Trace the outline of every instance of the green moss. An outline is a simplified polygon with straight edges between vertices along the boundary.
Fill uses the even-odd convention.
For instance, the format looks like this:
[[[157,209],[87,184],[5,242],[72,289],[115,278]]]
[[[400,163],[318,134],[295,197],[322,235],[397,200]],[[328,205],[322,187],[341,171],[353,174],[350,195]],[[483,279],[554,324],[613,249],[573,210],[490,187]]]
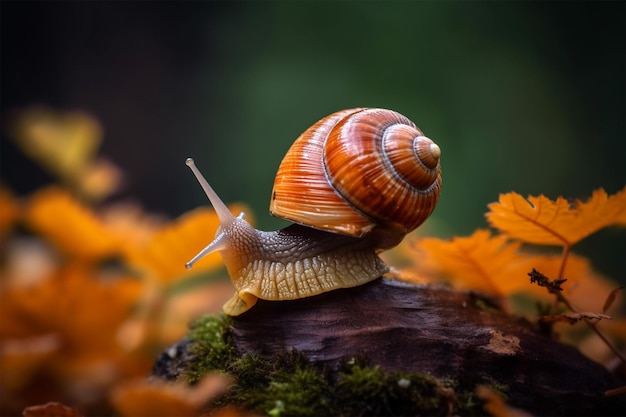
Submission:
[[[502,311],[499,306],[494,305],[493,303],[486,299],[482,298],[476,298],[474,302],[475,307],[485,312],[492,313],[501,313]]]
[[[352,415],[354,410],[360,410],[360,415],[445,415],[447,408],[455,402],[452,391],[448,391],[441,382],[425,374],[404,372],[385,372],[380,367],[354,361],[350,361],[341,371],[337,382],[336,391],[341,414],[346,415]]]
[[[219,316],[206,316],[193,323],[187,336],[191,343],[191,352],[194,358],[188,364],[185,374],[186,379],[190,383],[194,383],[201,379],[206,373],[216,370],[226,370],[237,354],[237,352],[233,345],[228,332],[230,319],[225,315]]]
[[[365,358],[352,359],[345,362],[334,372],[326,367],[310,364],[304,355],[294,352],[270,358],[257,355],[240,354],[233,345],[229,330],[229,319],[225,316],[203,318],[193,324],[188,335],[191,345],[192,360],[187,362],[186,379],[191,383],[198,381],[205,373],[216,370],[230,374],[235,379],[232,388],[216,402],[214,406],[236,405],[260,414],[274,417],[331,415],[346,416],[413,415],[446,415],[451,412],[461,415],[479,415],[482,411],[481,404],[471,392],[455,392],[452,382],[444,382],[427,375],[415,372],[386,372],[378,366],[370,366]]]

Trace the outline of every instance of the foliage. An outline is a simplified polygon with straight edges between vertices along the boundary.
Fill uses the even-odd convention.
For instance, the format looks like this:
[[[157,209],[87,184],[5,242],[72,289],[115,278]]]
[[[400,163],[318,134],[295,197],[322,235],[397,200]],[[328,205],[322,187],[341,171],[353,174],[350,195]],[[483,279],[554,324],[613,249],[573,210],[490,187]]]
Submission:
[[[419,253],[420,262],[405,276],[409,279],[417,275],[422,279],[443,280],[461,288],[477,290],[499,297],[512,303],[515,295],[524,294],[540,302],[552,302],[551,307],[544,313],[543,322],[587,323],[613,354],[623,362],[625,356],[596,327],[598,319],[613,319],[607,313],[614,304],[620,289],[594,271],[587,259],[571,252],[573,246],[586,237],[604,228],[626,225],[626,187],[613,195],[608,195],[603,189],[595,190],[587,201],[569,201],[560,196],[554,201],[543,196],[525,198],[514,192],[501,195],[498,202],[489,204],[488,223],[501,233],[495,235],[487,229],[476,230],[470,237],[454,237],[450,240],[424,238],[414,242],[411,250]],[[624,343],[624,321],[618,318],[609,330],[616,335],[619,342]],[[544,254],[538,249],[542,246],[561,246],[561,255]],[[570,311],[563,314],[562,307]]]
[[[24,197],[15,196],[6,184],[0,184],[0,260],[0,364],[3,376],[0,388],[0,414],[20,414],[25,407],[59,401],[72,405],[88,415],[104,415],[116,410],[123,415],[147,414],[166,403],[178,408],[177,415],[190,415],[197,412],[198,396],[209,398],[214,394],[200,390],[186,391],[186,386],[164,387],[135,381],[147,375],[158,353],[183,336],[191,319],[208,312],[217,312],[232,293],[230,284],[214,275],[221,266],[219,255],[206,257],[189,272],[183,266],[206,243],[206,236],[214,232],[219,221],[210,208],[197,208],[172,221],[146,212],[138,204],[130,202],[98,203],[119,186],[118,169],[101,171],[102,163],[94,156],[102,134],[94,119],[84,113],[58,113],[36,107],[21,113],[10,130],[26,152],[57,176],[59,182]],[[96,187],[90,172],[99,179]],[[43,409],[30,408],[31,414]]]
[[[259,413],[274,415],[360,414],[365,415],[430,413],[435,414],[480,412],[482,399],[493,406],[493,414],[506,414],[506,405],[492,392],[453,392],[450,386],[422,374],[388,373],[357,360],[347,361],[336,379],[324,369],[309,366],[297,353],[273,360],[239,353],[231,346],[224,316],[212,316],[195,322],[187,336],[197,342],[194,368],[175,384],[163,384],[144,380],[157,354],[186,334],[188,321],[207,313],[217,313],[233,292],[229,282],[221,279],[219,255],[213,254],[199,261],[191,272],[184,269],[184,264],[205,244],[219,223],[212,209],[200,207],[172,220],[146,212],[138,203],[108,199],[121,184],[122,173],[114,164],[96,156],[102,133],[98,123],[85,113],[60,113],[36,107],[19,114],[8,131],[23,150],[56,178],[55,183],[24,196],[16,196],[8,184],[0,184],[0,365],[3,373],[0,389],[0,413],[32,415],[150,415],[169,411],[178,415],[200,415],[208,401],[211,409],[231,404],[244,404]],[[519,302],[519,294],[542,305],[542,320],[538,323],[553,332],[552,323],[586,323],[609,350],[586,352],[600,361],[623,356],[613,342],[624,343],[624,320],[617,317],[621,291],[594,271],[588,259],[572,253],[573,245],[604,227],[626,225],[626,188],[612,195],[597,189],[586,202],[504,194],[492,205],[486,219],[500,234],[481,229],[467,237],[455,237],[448,241],[429,237],[413,243],[407,253],[412,260],[418,251],[420,262],[399,274],[402,279],[445,280],[454,286],[493,295],[518,313],[528,313]],[[544,254],[538,247],[560,245],[561,255]],[[222,415],[241,415],[239,411],[227,408]],[[215,369],[231,374],[233,379],[215,373]],[[243,211],[241,206],[232,205],[233,212]],[[583,347],[589,338],[575,341]]]

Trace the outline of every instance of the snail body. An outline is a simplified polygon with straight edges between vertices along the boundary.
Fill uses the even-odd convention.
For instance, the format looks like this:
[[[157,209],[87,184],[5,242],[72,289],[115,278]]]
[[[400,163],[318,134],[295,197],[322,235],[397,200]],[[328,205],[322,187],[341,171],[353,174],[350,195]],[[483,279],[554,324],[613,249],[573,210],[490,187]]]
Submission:
[[[387,265],[378,257],[378,253],[397,245],[407,233],[415,229],[432,213],[438,200],[441,187],[440,151],[438,146],[424,135],[409,119],[393,111],[381,109],[350,109],[334,113],[322,119],[309,128],[294,142],[278,169],[271,198],[270,213],[296,223],[279,231],[267,232],[257,230],[244,220],[244,214],[233,216],[189,158],[187,162],[205,191],[221,221],[215,239],[186,265],[189,269],[194,262],[211,252],[220,251],[236,293],[223,307],[228,315],[239,315],[253,306],[259,298],[269,300],[286,300],[307,297],[336,289],[357,286],[372,281],[388,271]]]

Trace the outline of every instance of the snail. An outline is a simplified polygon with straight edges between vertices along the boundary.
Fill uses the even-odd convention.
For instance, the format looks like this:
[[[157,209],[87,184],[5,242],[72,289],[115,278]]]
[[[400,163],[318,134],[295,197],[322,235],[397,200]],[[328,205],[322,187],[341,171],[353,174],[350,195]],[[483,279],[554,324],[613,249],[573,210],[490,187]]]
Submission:
[[[223,308],[226,314],[236,316],[250,309],[258,300],[289,300],[307,297],[333,290],[366,284],[388,272],[388,266],[377,256],[380,252],[396,245],[430,216],[439,198],[441,186],[440,148],[428,138],[405,116],[390,110],[370,108],[358,108],[336,112],[318,121],[296,139],[279,166],[271,196],[270,213],[294,223],[281,230],[270,232],[256,230],[244,218],[244,212],[235,217],[212,189],[190,158],[186,161],[204,190],[220,220],[214,240],[185,265],[188,269],[203,256],[216,251],[220,251],[236,292]]]

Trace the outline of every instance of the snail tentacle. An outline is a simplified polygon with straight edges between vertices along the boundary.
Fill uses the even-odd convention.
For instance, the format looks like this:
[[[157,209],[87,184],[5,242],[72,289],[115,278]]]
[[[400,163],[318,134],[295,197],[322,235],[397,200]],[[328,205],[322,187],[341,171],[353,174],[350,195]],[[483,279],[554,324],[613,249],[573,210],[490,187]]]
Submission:
[[[439,197],[441,186],[440,148],[406,117],[390,110],[358,108],[336,112],[320,120],[299,136],[285,156],[277,172],[271,199],[270,213],[296,223],[284,229],[272,232],[258,231],[243,219],[244,215],[233,216],[199,171],[191,158],[186,161],[201,185],[220,219],[220,224],[214,240],[186,264],[187,268],[209,253],[220,251],[236,292],[223,308],[228,315],[239,315],[252,307],[259,298],[269,300],[289,300],[311,296],[336,289],[357,286],[374,280],[388,271],[388,266],[378,257],[378,253],[397,245],[407,233],[418,227],[432,213]]]

